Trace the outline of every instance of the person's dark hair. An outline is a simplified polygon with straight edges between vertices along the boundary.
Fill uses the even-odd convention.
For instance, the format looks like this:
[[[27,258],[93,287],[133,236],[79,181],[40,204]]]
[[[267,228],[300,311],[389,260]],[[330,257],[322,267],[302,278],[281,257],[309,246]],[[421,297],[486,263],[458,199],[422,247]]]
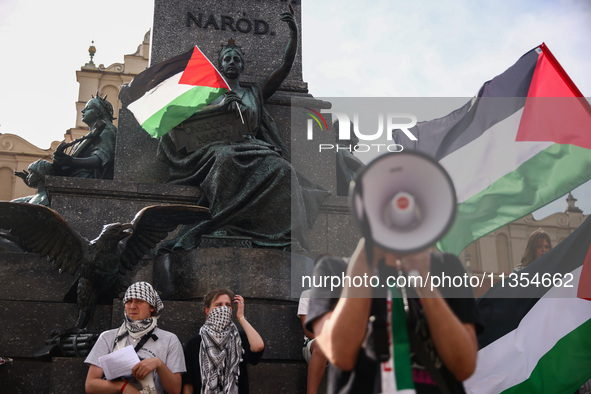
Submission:
[[[552,245],[549,234],[540,228],[532,233],[529,238],[523,255],[521,259],[520,266],[525,267],[534,260],[536,255],[536,249],[539,241],[545,239],[548,243],[549,247],[552,248]]]
[[[216,299],[223,295],[228,295],[231,301],[233,301],[235,296],[235,294],[230,290],[226,288],[220,288],[208,292],[204,297],[204,311],[206,307],[207,308],[211,308],[211,306]]]

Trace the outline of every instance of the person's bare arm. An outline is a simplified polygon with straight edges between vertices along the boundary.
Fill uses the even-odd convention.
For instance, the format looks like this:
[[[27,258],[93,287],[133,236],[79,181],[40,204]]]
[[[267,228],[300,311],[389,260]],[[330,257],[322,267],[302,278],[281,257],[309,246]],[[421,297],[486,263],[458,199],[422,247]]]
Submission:
[[[306,337],[310,339],[314,339],[315,338],[315,334],[307,329],[305,325],[306,319],[306,315],[298,315],[300,318],[302,326],[302,328]]]
[[[371,289],[362,287],[358,288],[345,287],[334,311],[327,313],[314,321],[313,327],[317,342],[331,364],[345,371],[353,370],[366,333],[371,305]],[[349,263],[347,274],[352,277],[356,275],[361,276],[370,272],[366,257],[364,240],[361,239]]]
[[[244,331],[248,339],[250,346],[250,350],[255,353],[264,350],[264,341],[260,335],[248,321],[244,315],[244,300],[242,296],[236,295],[234,300],[237,304],[237,309],[236,316]]]
[[[160,382],[167,393],[174,394],[180,394],[182,387],[182,378],[180,373],[173,373],[161,359],[157,357],[146,359],[141,361],[132,368],[132,374],[137,380],[143,379],[150,373],[157,371]]]
[[[109,381],[103,379],[104,374],[103,369],[95,365],[90,365],[85,384],[86,393],[93,394],[114,394],[119,393],[125,382],[121,380]],[[126,394],[139,393],[137,389],[127,383],[123,392]]]
[[[430,283],[424,282],[424,286],[414,288],[420,298],[433,341],[441,360],[459,381],[465,380],[475,371],[478,346],[474,324],[465,324],[460,321],[449,306],[437,288],[431,288]],[[401,256],[400,261],[405,272],[417,271],[425,280],[430,269],[431,260],[429,252],[423,252],[410,256]],[[391,259],[396,257],[387,256],[387,264],[392,264]]]
[[[433,341],[439,355],[446,366],[460,382],[465,380],[472,375],[476,367],[476,363],[478,348],[476,333],[474,324],[467,324],[463,323],[457,318],[444,299],[440,298],[422,298],[422,303]]]

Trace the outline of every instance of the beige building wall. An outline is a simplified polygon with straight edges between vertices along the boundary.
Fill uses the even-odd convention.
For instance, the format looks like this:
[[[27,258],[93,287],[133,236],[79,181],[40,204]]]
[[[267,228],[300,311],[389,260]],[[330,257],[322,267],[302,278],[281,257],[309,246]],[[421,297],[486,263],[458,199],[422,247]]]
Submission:
[[[553,248],[557,245],[581,225],[587,217],[576,205],[576,198],[569,194],[565,201],[565,211],[556,213],[544,218],[537,220],[530,214],[499,229],[483,237],[467,247],[460,255],[460,260],[473,275],[484,275],[504,273],[509,274],[519,264],[529,238],[532,232],[540,228],[549,234]],[[476,295],[481,295],[487,288],[482,288]]]
[[[33,189],[29,188],[21,179],[14,176],[14,171],[21,171],[28,168],[30,164],[39,159],[51,160],[52,153],[59,144],[59,142],[53,142],[50,148],[45,150],[37,147],[20,137],[13,134],[0,134],[0,200],[11,200],[15,198],[31,195],[37,192]]]
[[[138,74],[147,68],[149,63],[150,31],[145,34],[143,42],[138,47],[135,53],[124,55],[124,63],[115,63],[107,67],[101,64],[97,67],[94,63],[88,63],[82,66],[80,70],[76,71],[76,77],[80,86],[78,99],[76,103],[76,120],[75,127],[66,131],[66,138],[70,137],[73,139],[79,138],[88,132],[88,127],[82,120],[82,116],[81,111],[92,97],[98,93],[102,96],[107,95],[107,99],[113,107],[116,118],[122,105],[118,98],[119,91],[122,85],[131,82],[134,76]],[[116,119],[112,122],[117,128],[118,120]]]

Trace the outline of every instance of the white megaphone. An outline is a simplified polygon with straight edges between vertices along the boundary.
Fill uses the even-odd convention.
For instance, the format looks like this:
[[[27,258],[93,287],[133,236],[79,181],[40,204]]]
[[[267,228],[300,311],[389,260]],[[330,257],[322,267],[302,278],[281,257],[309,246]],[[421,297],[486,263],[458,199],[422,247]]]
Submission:
[[[364,237],[372,239],[375,244],[387,250],[397,253],[404,254],[423,250],[431,246],[445,234],[453,222],[456,212],[456,195],[452,180],[443,167],[436,161],[425,154],[413,151],[389,153],[378,157],[357,173],[350,186],[349,198],[353,215]]]

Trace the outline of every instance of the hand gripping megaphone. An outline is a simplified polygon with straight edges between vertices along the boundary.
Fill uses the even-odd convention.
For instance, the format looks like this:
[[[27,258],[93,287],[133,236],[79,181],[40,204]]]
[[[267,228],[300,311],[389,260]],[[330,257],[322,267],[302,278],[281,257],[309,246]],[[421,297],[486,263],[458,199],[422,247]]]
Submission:
[[[413,152],[393,152],[379,156],[358,172],[351,183],[349,196],[352,213],[358,226],[365,237],[384,249],[395,253],[404,254],[416,252],[430,247],[444,235],[452,224],[455,217],[457,200],[453,183],[449,175],[439,163],[425,153]]]

